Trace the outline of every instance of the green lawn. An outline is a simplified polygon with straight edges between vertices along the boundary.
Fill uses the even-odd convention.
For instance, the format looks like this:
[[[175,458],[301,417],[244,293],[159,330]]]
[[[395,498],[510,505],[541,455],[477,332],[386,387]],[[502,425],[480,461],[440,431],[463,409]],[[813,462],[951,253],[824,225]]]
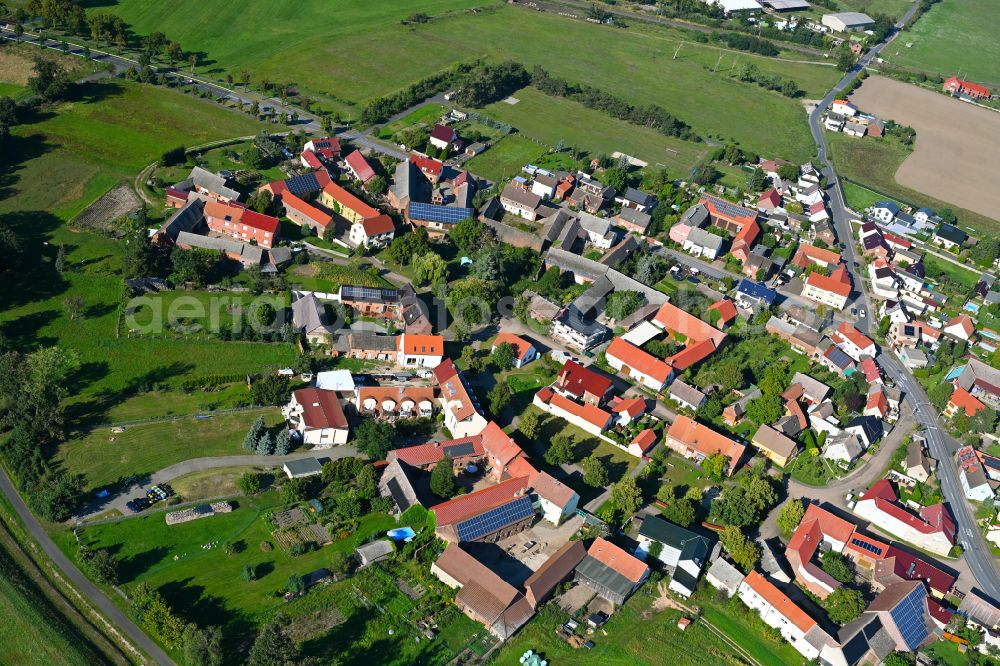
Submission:
[[[394,518],[384,514],[370,514],[361,518],[355,531],[334,534],[332,545],[295,557],[289,555],[275,541],[263,514],[283,506],[277,492],[270,491],[254,497],[237,499],[238,508],[232,512],[177,525],[167,525],[162,514],[152,514],[84,528],[80,540],[93,546],[112,548],[121,563],[122,580],[127,586],[141,580],[160,590],[174,609],[184,617],[201,625],[220,625],[239,636],[284,605],[278,594],[291,574],[305,574],[327,565],[333,551],[349,552],[376,534],[397,526]],[[242,581],[240,574],[245,563],[257,567],[258,579],[252,582]],[[240,541],[244,550],[231,556],[224,555],[222,544]],[[76,549],[69,539],[63,547],[74,555]],[[215,542],[220,545],[210,549],[201,548],[205,544]],[[260,545],[268,541],[274,548],[266,551]]]
[[[511,134],[499,140],[484,152],[471,159],[467,164],[469,170],[480,176],[496,182],[505,180],[519,174],[523,165],[536,163],[539,157],[548,151],[549,147],[530,138],[516,134]]]
[[[841,182],[845,199],[848,205],[854,210],[861,213],[867,208],[880,201],[886,200],[887,197],[873,190],[842,178]]]
[[[867,13],[870,15],[877,13],[883,13],[896,18],[901,18],[905,11],[912,5],[912,0],[838,0],[841,11],[858,11]],[[817,7],[822,14],[833,12],[821,7]]]
[[[949,641],[941,640],[928,646],[924,651],[929,655],[939,661],[936,661],[944,666],[967,666],[970,662],[968,657],[958,651],[957,645]]]
[[[220,77],[246,69],[258,80],[294,81],[304,92],[356,103],[390,93],[428,75],[472,58],[517,59],[529,68],[538,64],[569,80],[597,85],[636,104],[659,104],[693,126],[698,134],[738,141],[752,151],[799,161],[811,158],[813,151],[801,102],[730,78],[736,64],[752,61],[765,71],[797,80],[807,98],[817,98],[835,83],[839,73],[827,64],[798,63],[803,54],[781,61],[690,42],[681,31],[636,23],[625,31],[497,3],[475,13],[461,10],[484,6],[482,0],[426,0],[371,3],[360,0],[346,0],[334,6],[320,0],[282,0],[238,8],[222,0],[184,0],[169,7],[140,0],[124,0],[113,7],[139,35],[160,29],[189,48],[205,51],[209,58],[202,72]],[[428,23],[404,27],[399,21],[417,10],[436,17]],[[371,34],[379,34],[379,48],[371,49]],[[212,28],[212,24],[230,27],[223,34]],[[231,34],[241,34],[243,39],[232,41]]]
[[[531,649],[542,654],[551,664],[590,663],[632,665],[669,663],[678,666],[714,665],[745,662],[733,647],[707,628],[702,620],[697,620],[683,632],[676,627],[682,612],[675,610],[654,611],[649,608],[656,590],[651,584],[647,584],[620,608],[602,630],[587,638],[595,642],[594,650],[586,652],[572,648],[558,637],[556,630],[569,616],[552,605],[544,607],[540,613],[497,653],[494,664],[515,666],[524,651]],[[728,612],[717,610],[712,602],[705,606],[706,597],[715,595],[712,590],[701,595],[692,603],[703,606],[705,616],[730,638],[764,664],[799,664],[802,660],[790,645],[764,640],[758,631]]]
[[[1000,44],[996,38],[996,27],[1000,19],[1000,7],[992,0],[944,0],[927,11],[908,31],[901,34],[887,51],[887,57],[890,61],[947,77],[960,74],[965,79],[995,86],[1000,85]]]
[[[938,258],[928,252],[924,257],[924,263],[929,273],[937,274],[941,273],[950,280],[962,285],[968,289],[974,288],[979,280],[979,273],[964,268],[954,263]]]
[[[601,153],[609,155],[618,151],[637,157],[653,165],[662,164],[679,177],[683,177],[707,152],[705,145],[665,136],[657,131],[615,119],[602,112],[590,109],[577,102],[563,98],[549,96],[530,86],[513,94],[520,101],[515,105],[499,102],[487,107],[486,114],[517,127],[521,133],[554,148],[561,141],[565,145],[585,150],[594,155]]]
[[[113,434],[106,428],[96,429],[78,438],[72,439],[60,445],[57,454],[57,460],[76,473],[85,474],[87,488],[97,488],[114,483],[134,474],[139,475],[149,474],[191,458],[246,454],[241,445],[248,428],[258,415],[262,415],[269,426],[276,426],[282,419],[276,407],[218,415],[210,418],[189,417],[127,427],[124,433]]]
[[[432,103],[421,107],[406,115],[394,122],[383,126],[379,131],[379,136],[385,139],[389,139],[396,133],[403,130],[420,125],[425,126],[429,131],[435,125],[446,112],[445,107],[436,103]]]
[[[1000,222],[925,195],[897,183],[894,176],[902,163],[912,152],[892,137],[859,140],[841,133],[827,133],[831,157],[836,165],[838,173],[860,184],[910,205],[918,207],[924,206],[934,209],[949,208],[955,212],[960,223],[979,231],[995,233],[1000,230]]]

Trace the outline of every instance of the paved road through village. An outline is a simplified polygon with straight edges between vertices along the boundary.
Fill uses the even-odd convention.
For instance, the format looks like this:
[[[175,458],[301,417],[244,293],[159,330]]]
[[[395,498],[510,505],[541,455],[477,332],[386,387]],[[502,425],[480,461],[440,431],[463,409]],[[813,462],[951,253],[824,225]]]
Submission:
[[[931,455],[939,461],[937,471],[943,494],[959,526],[959,541],[965,550],[965,560],[981,589],[993,598],[1000,598],[1000,580],[993,556],[981,533],[960,484],[953,454],[960,446],[940,425],[938,412],[930,402],[923,389],[910,373],[886,350],[877,357],[879,365],[904,393],[917,420],[925,432]],[[840,182],[829,158],[828,147],[820,124],[822,113],[832,102],[885,47],[899,32],[895,32],[862,57],[856,67],[847,73],[811,113],[809,119],[810,129],[818,150],[818,160],[828,183],[827,191],[831,213],[838,238],[843,246],[842,254],[852,275],[853,282],[858,292],[854,305],[860,310],[864,309],[869,315],[859,320],[858,327],[870,336],[874,314],[861,272],[855,265],[857,258],[851,221],[858,217],[846,204]],[[918,7],[916,2],[897,24],[897,29],[910,20]]]

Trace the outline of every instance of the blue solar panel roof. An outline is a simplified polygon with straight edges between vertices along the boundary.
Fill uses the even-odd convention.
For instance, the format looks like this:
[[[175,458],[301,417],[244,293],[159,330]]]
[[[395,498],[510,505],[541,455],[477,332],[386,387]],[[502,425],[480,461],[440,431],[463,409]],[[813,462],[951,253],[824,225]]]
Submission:
[[[309,173],[290,178],[285,180],[285,185],[292,194],[299,196],[320,190],[318,181],[313,173]]]
[[[446,224],[455,224],[465,219],[470,218],[475,216],[475,210],[470,208],[447,206],[423,203],[411,202],[409,206],[409,217],[416,220]]]
[[[460,541],[474,541],[497,531],[532,515],[534,510],[529,496],[522,496],[512,501],[457,524],[456,529]]]
[[[752,297],[772,302],[777,298],[777,292],[761,284],[743,278],[738,286],[738,291]]]
[[[924,602],[925,592],[923,586],[915,586],[913,590],[891,610],[890,614],[897,626],[906,644],[910,650],[915,650],[927,637],[929,632],[924,617]]]

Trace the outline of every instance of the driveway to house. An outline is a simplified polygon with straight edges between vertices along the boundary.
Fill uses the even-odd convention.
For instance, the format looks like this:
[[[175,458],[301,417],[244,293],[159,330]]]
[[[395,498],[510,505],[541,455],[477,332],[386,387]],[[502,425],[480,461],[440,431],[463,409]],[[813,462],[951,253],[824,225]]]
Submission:
[[[102,614],[123,631],[129,640],[148,654],[154,662],[166,666],[172,666],[175,662],[151,639],[103,592],[95,586],[55,544],[21,498],[6,472],[0,467],[0,490],[12,506],[32,537],[60,571],[72,584]]]
[[[135,483],[121,491],[99,502],[92,503],[80,514],[76,517],[80,523],[106,512],[116,510],[127,516],[132,514],[124,505],[131,499],[144,496],[147,488],[163,483],[169,483],[179,477],[196,472],[219,468],[247,466],[278,468],[287,462],[310,458],[316,458],[322,461],[358,456],[356,447],[340,446],[334,448],[294,452],[283,456],[241,455],[190,459],[170,466],[154,473],[142,483]]]

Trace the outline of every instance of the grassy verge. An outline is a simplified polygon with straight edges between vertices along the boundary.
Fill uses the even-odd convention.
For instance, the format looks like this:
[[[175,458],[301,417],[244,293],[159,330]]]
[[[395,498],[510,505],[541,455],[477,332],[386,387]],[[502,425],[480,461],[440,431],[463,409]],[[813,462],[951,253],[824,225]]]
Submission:
[[[548,147],[535,140],[516,134],[512,134],[501,139],[484,152],[471,159],[467,164],[468,168],[473,172],[492,181],[502,181],[510,178],[520,173],[523,166],[530,163],[536,163],[539,157],[548,152]]]

